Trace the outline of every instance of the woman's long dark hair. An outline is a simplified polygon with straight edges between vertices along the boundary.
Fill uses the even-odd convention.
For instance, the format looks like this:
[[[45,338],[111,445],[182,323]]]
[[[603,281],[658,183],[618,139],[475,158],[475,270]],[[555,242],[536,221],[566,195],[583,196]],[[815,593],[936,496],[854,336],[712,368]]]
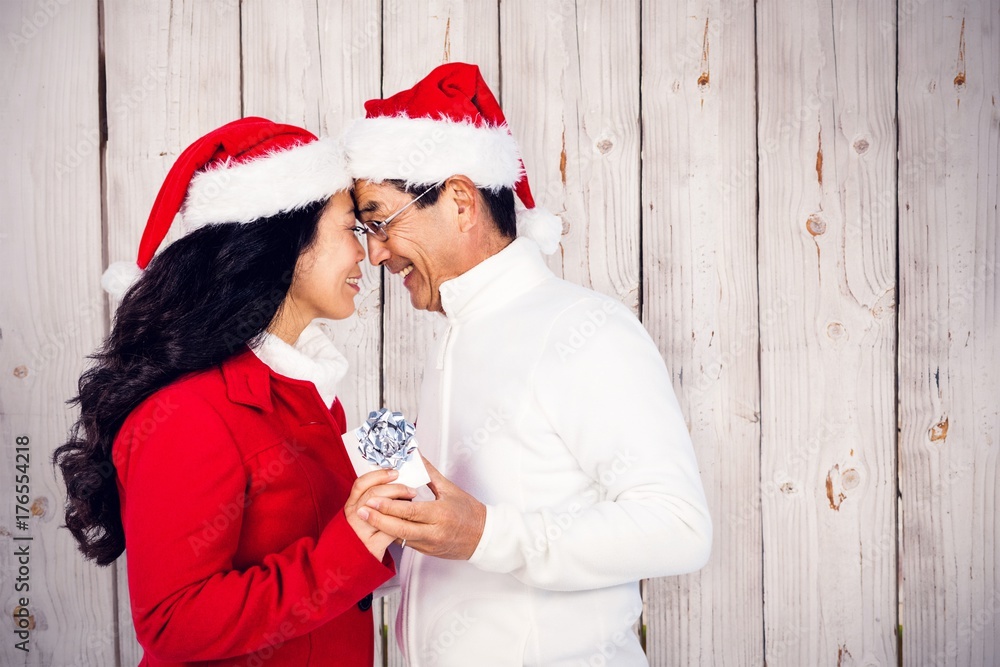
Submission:
[[[53,462],[60,467],[67,487],[66,524],[86,557],[102,565],[110,564],[126,549],[111,445],[127,416],[148,396],[186,374],[215,366],[261,337],[285,300],[299,255],[313,243],[322,202],[298,210],[246,224],[227,224],[206,226],[172,243],[151,261],[143,276],[125,295],[115,315],[111,333],[91,358],[96,362],[79,378],[79,395],[68,402],[81,407],[81,415],[71,430],[69,440],[54,451]]]

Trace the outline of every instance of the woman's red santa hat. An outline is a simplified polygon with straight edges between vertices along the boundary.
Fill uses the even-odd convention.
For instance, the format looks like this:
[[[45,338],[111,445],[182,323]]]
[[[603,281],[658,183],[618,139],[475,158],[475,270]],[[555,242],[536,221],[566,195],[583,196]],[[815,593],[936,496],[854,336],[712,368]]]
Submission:
[[[264,118],[248,117],[227,124],[201,137],[183,151],[169,172],[155,200],[142,236],[136,262],[115,262],[105,271],[101,282],[106,291],[120,298],[141,275],[163,241],[175,218],[179,213],[184,235],[207,225],[247,223],[304,207],[312,203],[325,200],[338,192],[350,189],[352,181],[346,169],[342,145],[334,139],[321,139],[299,127],[275,123]]]
[[[464,63],[449,63],[438,67],[411,89],[402,91],[386,99],[374,99],[365,103],[366,117],[355,122],[345,134],[345,146],[350,170],[355,179],[379,182],[392,179],[404,181],[407,187],[442,183],[453,175],[465,175],[479,187],[495,191],[505,187],[511,187],[524,207],[517,212],[518,235],[532,237],[547,254],[555,252],[560,242],[562,224],[554,214],[535,206],[519,150],[497,101],[483,79],[477,66]]]

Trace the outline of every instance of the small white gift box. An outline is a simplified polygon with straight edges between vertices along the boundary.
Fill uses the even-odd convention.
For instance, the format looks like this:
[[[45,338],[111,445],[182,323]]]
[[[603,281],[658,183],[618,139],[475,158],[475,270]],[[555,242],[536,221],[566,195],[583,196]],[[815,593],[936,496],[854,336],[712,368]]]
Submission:
[[[393,483],[403,484],[412,488],[418,488],[430,482],[430,479],[419,452],[419,445],[413,436],[409,442],[416,447],[398,470],[399,476]],[[361,453],[358,429],[351,429],[342,436],[344,444],[350,459],[358,476],[379,469],[379,466],[370,463]]]

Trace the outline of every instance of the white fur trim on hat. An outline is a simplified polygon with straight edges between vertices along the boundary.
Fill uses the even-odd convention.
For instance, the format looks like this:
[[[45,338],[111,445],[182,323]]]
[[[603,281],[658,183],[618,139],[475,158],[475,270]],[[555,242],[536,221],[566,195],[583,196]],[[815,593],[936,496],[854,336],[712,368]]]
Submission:
[[[138,266],[135,261],[119,261],[111,264],[101,277],[101,284],[104,290],[116,299],[120,300],[132,285],[142,276],[143,272]]]
[[[559,217],[543,208],[537,206],[531,209],[521,209],[516,212],[518,236],[529,238],[536,242],[544,254],[554,254],[559,246],[562,234],[562,223]]]
[[[220,166],[196,173],[192,179],[181,212],[185,234],[209,224],[220,223],[246,223],[303,207],[314,202],[324,200],[340,191],[348,190],[352,183],[346,167],[342,145],[335,139],[320,139],[270,154],[245,162],[228,161]]]
[[[477,126],[470,122],[458,122],[448,119],[413,118],[402,116],[367,118],[356,120],[345,132],[345,148],[349,169],[354,178],[379,182],[390,179],[404,180],[408,186],[438,184],[457,174],[465,175],[480,187],[491,189],[514,186],[523,174],[519,150],[506,125],[495,127]]]

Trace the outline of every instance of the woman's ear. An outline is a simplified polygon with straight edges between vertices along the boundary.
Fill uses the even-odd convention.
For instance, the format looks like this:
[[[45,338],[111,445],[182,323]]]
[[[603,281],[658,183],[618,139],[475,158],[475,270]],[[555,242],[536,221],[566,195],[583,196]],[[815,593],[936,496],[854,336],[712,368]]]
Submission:
[[[459,230],[466,233],[478,223],[478,190],[473,182],[467,176],[457,175],[448,179],[445,183],[445,191],[453,203]]]

